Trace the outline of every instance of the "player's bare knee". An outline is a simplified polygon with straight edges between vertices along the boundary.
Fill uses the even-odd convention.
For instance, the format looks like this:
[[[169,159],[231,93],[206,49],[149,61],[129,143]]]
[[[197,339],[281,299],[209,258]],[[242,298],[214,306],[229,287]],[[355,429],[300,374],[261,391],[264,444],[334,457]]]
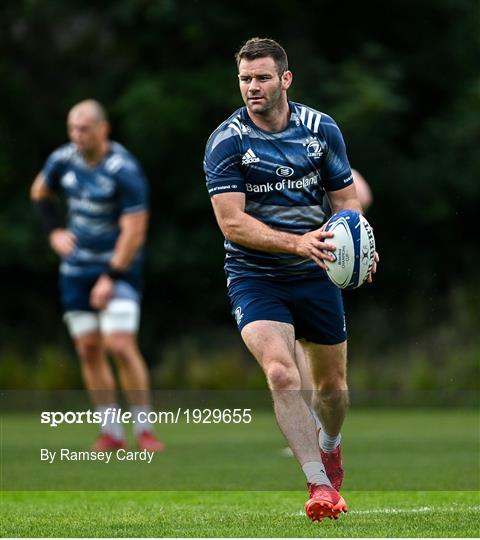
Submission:
[[[300,376],[295,366],[289,366],[281,362],[270,362],[266,370],[266,374],[269,385],[273,390],[299,390],[301,386]]]
[[[340,374],[329,377],[326,377],[316,382],[315,387],[317,391],[323,394],[336,393],[342,393],[348,391],[348,387],[346,377]]]
[[[343,382],[338,382],[336,383],[320,385],[320,386],[315,393],[314,398],[314,404],[317,405],[328,408],[335,408],[340,405],[347,406],[349,401],[348,388],[347,384]]]
[[[90,363],[94,363],[98,361],[101,357],[101,353],[102,347],[101,343],[98,338],[94,337],[85,336],[76,342],[76,349],[80,358],[82,362]]]
[[[122,362],[128,362],[131,356],[134,345],[130,337],[119,335],[113,335],[104,337],[104,342],[105,348],[108,354],[112,356],[116,360]]]

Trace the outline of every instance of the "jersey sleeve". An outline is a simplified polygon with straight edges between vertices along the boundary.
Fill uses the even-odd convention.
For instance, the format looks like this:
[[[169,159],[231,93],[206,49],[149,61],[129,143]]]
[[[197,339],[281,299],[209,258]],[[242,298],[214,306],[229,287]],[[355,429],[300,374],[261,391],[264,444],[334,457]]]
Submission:
[[[116,173],[118,192],[118,198],[120,214],[125,214],[148,210],[149,202],[148,203],[149,192],[147,180],[140,166],[136,161],[132,159],[124,162],[122,166]]]
[[[203,165],[205,174],[207,187],[210,197],[217,194],[231,192],[245,192],[245,182],[243,172],[241,168],[241,154],[239,137],[229,128],[223,131],[218,131],[214,132],[207,143]]]
[[[326,153],[322,168],[325,189],[328,191],[336,191],[345,187],[353,183],[353,179],[350,165],[347,156],[345,143],[339,128],[333,119],[328,117],[325,127],[325,132],[327,144]]]
[[[64,150],[57,150],[51,154],[47,159],[43,167],[42,172],[46,184],[49,189],[54,190],[58,189],[61,177],[63,173],[65,167]]]

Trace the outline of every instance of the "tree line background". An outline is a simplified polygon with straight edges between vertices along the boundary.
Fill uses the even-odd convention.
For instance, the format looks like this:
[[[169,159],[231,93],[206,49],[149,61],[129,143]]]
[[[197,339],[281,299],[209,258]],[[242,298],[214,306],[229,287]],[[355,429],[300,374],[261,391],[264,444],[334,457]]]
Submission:
[[[242,345],[230,315],[223,271],[223,239],[216,224],[204,184],[202,162],[205,143],[212,130],[241,104],[233,54],[248,37],[275,37],[286,48],[295,80],[289,97],[333,115],[344,133],[351,164],[365,176],[373,189],[374,203],[367,217],[373,225],[382,261],[373,285],[345,293],[350,333],[350,375],[352,387],[363,391],[470,390],[478,389],[480,305],[478,219],[480,196],[480,137],[479,2],[475,0],[408,0],[355,2],[278,0],[231,2],[220,0],[70,0],[6,0],[0,5],[0,189],[1,195],[0,226],[2,302],[0,334],[0,384],[8,388],[50,388],[81,387],[77,362],[62,321],[57,289],[57,262],[31,209],[28,188],[49,153],[66,140],[65,114],[75,102],[92,96],[106,105],[113,126],[112,137],[130,149],[142,163],[150,182],[152,215],[145,272],[146,285],[140,341],[152,372],[154,387],[264,387],[262,374]]]

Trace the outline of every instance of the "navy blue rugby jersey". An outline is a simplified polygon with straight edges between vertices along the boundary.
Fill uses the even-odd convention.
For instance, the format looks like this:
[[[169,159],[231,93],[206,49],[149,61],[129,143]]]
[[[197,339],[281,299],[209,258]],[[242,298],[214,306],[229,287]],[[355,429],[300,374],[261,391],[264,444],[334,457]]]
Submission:
[[[74,144],[70,143],[63,145],[49,156],[42,171],[47,185],[50,189],[57,191],[61,190],[66,198],[68,209],[68,228],[76,236],[76,246],[72,254],[62,260],[60,267],[61,274],[77,275],[87,271],[103,271],[111,259],[116,241],[119,235],[119,217],[124,214],[146,210],[148,206],[148,188],[146,179],[136,159],[121,145],[111,141],[109,152],[99,164],[93,167],[86,163],[83,157]],[[130,268],[132,272],[139,271],[143,252],[138,252]]]
[[[279,132],[269,132],[261,129],[252,122],[245,107],[240,108],[214,131],[207,142],[204,163],[207,187],[210,196],[228,192],[243,192],[246,197],[246,213],[275,229],[300,235],[318,228],[328,219],[326,193],[344,188],[353,182],[352,175],[342,135],[336,123],[330,116],[298,103],[289,102],[291,115],[289,123],[285,129]],[[259,251],[225,240],[226,257],[225,268],[229,281],[242,276],[264,276],[277,277],[306,274],[319,271],[318,265],[312,261],[290,254]]]

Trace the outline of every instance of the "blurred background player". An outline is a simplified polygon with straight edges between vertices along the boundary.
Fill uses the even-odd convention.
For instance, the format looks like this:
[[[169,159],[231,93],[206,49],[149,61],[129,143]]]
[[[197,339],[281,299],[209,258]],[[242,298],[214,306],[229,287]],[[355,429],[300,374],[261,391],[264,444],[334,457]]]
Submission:
[[[331,233],[323,231],[322,227],[329,215],[322,203],[326,196],[334,212],[347,208],[361,211],[341,133],[331,117],[304,105],[289,101],[286,94],[293,80],[285,51],[277,42],[269,39],[252,38],[236,54],[240,91],[246,106],[237,110],[213,132],[207,144],[204,165],[208,189],[217,221],[225,237],[227,285],[234,315],[243,340],[263,369],[272,394],[277,422],[306,476],[310,497],[304,508],[312,521],[337,516],[348,507],[338,491],[343,477],[340,459],[322,464],[314,419],[300,392],[302,385],[300,370],[295,357],[296,339],[301,339],[311,370],[313,385],[313,405],[328,433],[328,445],[336,449],[340,440],[340,431],[348,407],[348,391],[346,377],[346,328],[341,291],[331,283],[325,273],[325,259],[332,259]]]
[[[356,190],[357,197],[363,212],[365,214],[372,204],[373,200],[372,192],[370,187],[366,179],[355,169],[353,168],[351,169],[353,182]],[[332,210],[328,198],[325,198],[323,202],[324,209],[327,219],[331,216]]]
[[[357,197],[362,208],[364,215],[373,203],[373,197],[372,192],[370,186],[366,180],[357,170],[352,168],[352,174],[355,187],[357,193]]]
[[[49,156],[42,170],[35,179],[31,188],[31,198],[48,236],[50,246],[60,258],[59,281],[65,321],[79,357],[84,383],[97,410],[101,412],[117,406],[116,383],[108,356],[115,360],[120,384],[125,393],[135,420],[133,424],[139,448],[153,451],[163,451],[164,445],[154,436],[151,424],[140,421],[150,409],[149,375],[136,341],[140,317],[141,275],[144,244],[148,227],[148,186],[142,170],[135,158],[121,145],[108,139],[110,128],[104,107],[95,100],[85,100],[75,105],[68,114],[67,127],[70,142],[60,147]],[[91,448],[98,451],[126,447],[122,424],[109,421]],[[64,228],[55,196],[58,192],[63,192],[68,208],[68,226]]]

